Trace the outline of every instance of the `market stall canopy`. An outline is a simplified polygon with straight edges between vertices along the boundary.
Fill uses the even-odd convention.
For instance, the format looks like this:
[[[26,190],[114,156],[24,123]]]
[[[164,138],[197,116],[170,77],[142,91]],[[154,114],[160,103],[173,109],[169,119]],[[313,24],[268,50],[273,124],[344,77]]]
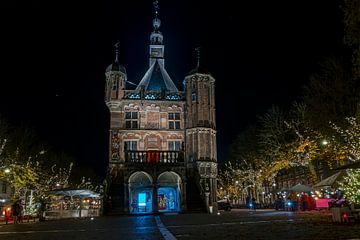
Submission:
[[[324,179],[318,183],[313,186],[314,188],[329,187],[338,187],[339,182],[341,182],[346,174],[346,170],[342,170],[332,175],[327,178]]]
[[[77,189],[66,188],[62,189],[58,189],[48,192],[49,195],[66,196],[74,197],[87,198],[99,198],[100,196],[100,194],[88,189]]]
[[[356,161],[356,162],[349,164],[341,166],[337,168],[334,169],[336,170],[351,169],[359,169],[360,167],[360,161]]]
[[[298,185],[295,185],[289,189],[289,191],[300,192],[310,192],[314,190],[309,186],[301,184],[296,184]]]
[[[286,192],[290,189],[286,188],[282,188],[280,189],[279,188],[271,190],[271,193],[276,194],[282,192]]]

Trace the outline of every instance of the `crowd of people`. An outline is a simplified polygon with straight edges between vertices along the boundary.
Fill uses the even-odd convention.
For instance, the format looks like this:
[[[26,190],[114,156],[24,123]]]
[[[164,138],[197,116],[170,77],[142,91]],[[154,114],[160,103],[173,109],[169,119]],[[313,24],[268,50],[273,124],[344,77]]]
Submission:
[[[314,210],[316,207],[316,202],[314,198],[308,194],[306,193],[302,193],[299,197],[296,192],[291,192],[286,199],[285,201],[282,196],[279,195],[274,204],[275,209],[278,210],[298,211],[298,210],[303,211]]]

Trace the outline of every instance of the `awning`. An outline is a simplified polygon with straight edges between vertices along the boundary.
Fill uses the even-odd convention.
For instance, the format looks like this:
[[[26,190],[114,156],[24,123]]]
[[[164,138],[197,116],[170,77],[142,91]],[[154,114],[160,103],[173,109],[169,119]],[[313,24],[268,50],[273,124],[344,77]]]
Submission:
[[[88,189],[74,189],[67,188],[63,189],[58,189],[48,192],[49,195],[66,196],[74,197],[87,198],[99,198],[100,196],[100,194]]]
[[[337,187],[339,182],[341,182],[346,174],[346,170],[342,170],[324,179],[313,186],[314,188],[329,187]]]
[[[334,169],[335,170],[351,169],[356,169],[360,168],[360,161],[356,161],[356,162],[350,164],[344,165]]]
[[[289,191],[298,192],[310,192],[314,190],[309,186],[300,184],[298,184],[294,186],[289,189]]]

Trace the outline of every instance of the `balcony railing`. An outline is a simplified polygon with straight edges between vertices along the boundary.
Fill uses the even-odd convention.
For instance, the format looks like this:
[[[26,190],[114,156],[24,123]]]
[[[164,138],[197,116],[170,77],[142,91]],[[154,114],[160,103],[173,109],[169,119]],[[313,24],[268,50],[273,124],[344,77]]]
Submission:
[[[125,161],[129,163],[150,163],[154,164],[161,163],[169,164],[176,163],[183,163],[184,161],[184,152],[182,151],[125,151]]]
[[[124,95],[124,99],[137,99],[156,100],[166,100],[175,101],[184,100],[184,92],[179,91],[175,92],[161,91],[155,91],[135,90],[126,90]]]

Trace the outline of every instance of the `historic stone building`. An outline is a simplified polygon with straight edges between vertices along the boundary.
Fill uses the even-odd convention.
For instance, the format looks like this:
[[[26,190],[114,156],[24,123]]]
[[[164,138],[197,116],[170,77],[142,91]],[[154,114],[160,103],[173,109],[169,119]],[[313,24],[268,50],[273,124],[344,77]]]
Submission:
[[[212,76],[201,69],[199,65],[185,76],[183,90],[178,89],[165,69],[163,35],[159,30],[161,23],[155,3],[155,15],[153,22],[154,31],[150,34],[149,57],[149,66],[146,72],[135,88],[130,89],[125,68],[119,64],[118,50],[114,63],[107,67],[106,72],[105,100],[110,112],[110,122],[108,181],[107,200],[105,206],[109,214],[134,213],[175,212],[197,210],[209,210],[209,206],[216,207],[217,150],[216,145],[215,96],[215,80]]]

